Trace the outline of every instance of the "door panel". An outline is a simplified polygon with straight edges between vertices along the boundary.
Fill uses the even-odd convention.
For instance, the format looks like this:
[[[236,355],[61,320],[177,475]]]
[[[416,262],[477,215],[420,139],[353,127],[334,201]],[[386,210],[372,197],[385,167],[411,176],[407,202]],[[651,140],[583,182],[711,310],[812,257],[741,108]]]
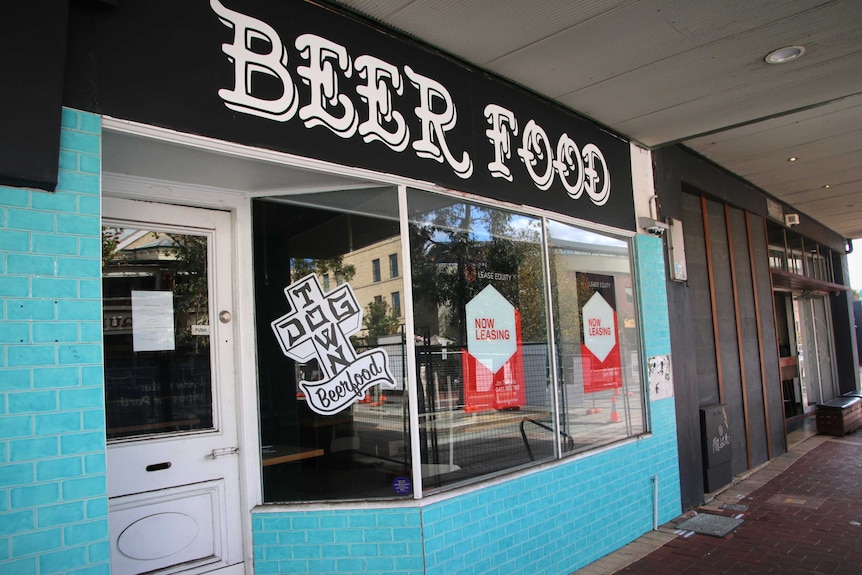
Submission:
[[[186,486],[114,498],[111,502],[111,537],[114,547],[112,570],[117,573],[134,573],[147,572],[183,564],[183,573],[196,566],[206,572],[206,567],[216,562],[229,544],[225,527],[218,519],[223,514],[226,503],[224,480],[218,480]]]
[[[191,575],[214,572],[234,566],[230,571],[242,572],[242,541],[236,418],[232,325],[230,319],[232,293],[230,215],[222,212],[106,198],[104,202],[103,249],[103,327],[105,360],[109,517],[112,547],[112,574],[121,575],[151,572]]]
[[[831,314],[828,300],[826,296],[820,296],[811,300],[814,327],[813,329],[816,340],[817,354],[816,358],[822,393],[822,401],[827,401],[835,398],[838,394],[835,375],[835,366],[833,361],[834,347],[832,343]]]

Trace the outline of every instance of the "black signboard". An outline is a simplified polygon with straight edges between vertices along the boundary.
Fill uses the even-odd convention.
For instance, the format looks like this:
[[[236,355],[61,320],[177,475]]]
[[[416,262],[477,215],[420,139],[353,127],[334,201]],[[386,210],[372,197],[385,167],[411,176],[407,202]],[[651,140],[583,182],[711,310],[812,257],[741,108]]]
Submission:
[[[732,478],[731,466],[732,456],[732,446],[726,410],[726,406],[719,404],[700,407],[702,450],[704,473],[704,489],[708,494],[729,483]]]
[[[178,2],[166,0],[125,0],[109,11],[74,4],[71,17],[65,105],[200,135],[400,175],[510,202],[526,204],[625,229],[635,230],[629,143],[576,115],[477,69],[328,6],[305,1],[221,0]]]
[[[0,19],[0,49],[4,57],[0,61],[0,77],[2,81],[0,92],[0,185],[29,187],[53,191],[57,185],[61,115],[67,22],[69,9],[68,1],[48,0],[32,0],[4,6],[3,15]]]

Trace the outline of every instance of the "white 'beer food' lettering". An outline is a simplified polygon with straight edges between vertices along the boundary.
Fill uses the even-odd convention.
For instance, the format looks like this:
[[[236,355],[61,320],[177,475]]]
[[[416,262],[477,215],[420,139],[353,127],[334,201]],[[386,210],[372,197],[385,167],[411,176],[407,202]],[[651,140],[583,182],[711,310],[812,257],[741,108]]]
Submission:
[[[222,50],[233,67],[233,87],[218,89],[218,95],[229,110],[286,123],[297,115],[307,129],[324,127],[345,140],[359,135],[364,143],[379,142],[394,152],[403,153],[409,146],[417,157],[445,164],[461,179],[470,179],[474,173],[474,164],[468,152],[453,152],[448,136],[458,123],[459,113],[451,94],[443,84],[408,65],[401,68],[372,55],[362,54],[352,58],[347,46],[315,34],[299,34],[294,41],[295,55],[289,58],[287,46],[272,26],[258,19],[227,8],[218,0],[210,0],[211,7],[222,23],[233,31],[232,42],[222,44]],[[570,198],[577,201],[585,192],[592,203],[600,207],[608,202],[611,192],[610,171],[601,150],[591,142],[580,147],[566,132],[561,135],[554,146],[545,129],[531,118],[520,132],[519,120],[512,111],[496,103],[489,103],[481,109],[488,128],[484,131],[492,150],[492,159],[487,165],[489,176],[512,182],[516,179],[511,167],[513,138],[521,134],[521,145],[516,151],[530,180],[541,191],[549,190],[557,177]],[[413,107],[414,124],[410,124],[398,105],[408,85],[418,93],[418,104]],[[268,78],[261,85],[271,86],[273,78],[281,89],[280,95],[263,97],[256,88],[261,75]],[[354,76],[358,79],[353,91],[344,88]],[[307,90],[300,108],[300,88]],[[298,85],[288,66],[292,62]]]

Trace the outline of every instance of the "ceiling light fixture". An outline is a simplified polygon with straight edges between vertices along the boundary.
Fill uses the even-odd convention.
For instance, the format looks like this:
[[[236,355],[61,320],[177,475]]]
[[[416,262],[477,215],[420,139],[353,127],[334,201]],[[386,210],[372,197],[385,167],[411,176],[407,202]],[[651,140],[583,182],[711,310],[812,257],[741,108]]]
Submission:
[[[822,186],[825,190],[826,189],[832,187],[829,185],[831,184],[826,184]]]
[[[789,158],[788,157],[787,161],[793,163],[791,162],[796,162],[798,159],[799,158],[794,156]]]
[[[774,50],[767,54],[764,59],[767,64],[783,64],[799,58],[805,53],[805,48],[802,46],[788,46]]]

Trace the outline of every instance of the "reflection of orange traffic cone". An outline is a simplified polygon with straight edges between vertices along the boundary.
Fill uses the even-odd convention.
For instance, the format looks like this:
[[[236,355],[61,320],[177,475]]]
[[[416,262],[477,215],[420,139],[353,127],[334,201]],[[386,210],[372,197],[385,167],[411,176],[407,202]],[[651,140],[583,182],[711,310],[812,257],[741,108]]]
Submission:
[[[610,422],[620,422],[621,420],[616,408],[616,397],[612,397],[612,410],[610,416]]]

